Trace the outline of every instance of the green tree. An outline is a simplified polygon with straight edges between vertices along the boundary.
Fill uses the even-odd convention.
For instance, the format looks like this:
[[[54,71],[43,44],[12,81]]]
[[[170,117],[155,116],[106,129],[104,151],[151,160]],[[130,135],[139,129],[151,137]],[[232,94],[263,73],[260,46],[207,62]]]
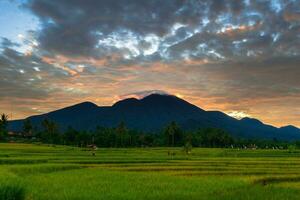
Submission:
[[[80,147],[85,147],[87,145],[91,144],[92,138],[91,133],[90,133],[86,131],[80,131],[78,135],[77,136],[76,141],[79,143]]]
[[[166,138],[167,144],[167,146],[173,146],[171,147],[182,145],[183,143],[183,135],[182,131],[179,126],[178,126],[176,122],[172,121],[169,125],[167,125],[164,131],[164,134]]]
[[[227,133],[224,131],[220,129],[214,128],[206,128],[204,129],[200,129],[195,133],[194,140],[192,143],[195,144],[196,142],[196,146],[209,147],[227,147],[233,144],[234,143],[234,139]]]
[[[69,145],[76,145],[74,144],[79,143],[76,139],[78,138],[79,132],[74,129],[73,128],[69,126],[65,132],[64,133],[63,138],[66,144]]]
[[[296,141],[295,144],[297,149],[300,149],[300,141]]]
[[[128,130],[124,122],[122,122],[117,126],[116,130],[117,140],[117,144],[116,146],[124,147],[125,137],[127,136]]]
[[[26,119],[23,123],[23,133],[25,137],[32,136],[33,127],[31,122],[30,119]]]
[[[3,113],[0,118],[0,139],[3,140],[4,140],[7,135],[7,129],[8,121],[8,117],[7,115]]]
[[[288,152],[291,153],[295,153],[296,151],[296,145],[292,144],[291,143],[288,147]]]
[[[45,137],[46,141],[52,143],[57,142],[58,138],[59,138],[58,127],[56,123],[47,119],[45,119],[42,121],[42,125],[44,129]]]
[[[190,154],[192,150],[192,144],[190,142],[186,142],[184,146],[184,151],[186,154]]]

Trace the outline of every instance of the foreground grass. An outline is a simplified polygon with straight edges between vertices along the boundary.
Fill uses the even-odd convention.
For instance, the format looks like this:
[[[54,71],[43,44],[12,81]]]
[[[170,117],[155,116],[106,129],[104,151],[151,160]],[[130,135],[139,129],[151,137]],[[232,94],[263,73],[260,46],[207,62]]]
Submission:
[[[290,153],[284,150],[244,150],[222,149],[194,149],[191,155],[185,155],[180,148],[174,149],[163,148],[123,149],[99,149],[93,157],[90,152],[76,148],[59,146],[52,147],[45,145],[11,144],[0,144],[0,199],[30,200],[43,199],[57,200],[62,199],[101,199],[105,200],[118,199],[147,199],[203,199],[207,200],[212,199],[279,199],[299,199],[300,193],[300,152]],[[167,151],[175,151],[175,156],[168,156]]]

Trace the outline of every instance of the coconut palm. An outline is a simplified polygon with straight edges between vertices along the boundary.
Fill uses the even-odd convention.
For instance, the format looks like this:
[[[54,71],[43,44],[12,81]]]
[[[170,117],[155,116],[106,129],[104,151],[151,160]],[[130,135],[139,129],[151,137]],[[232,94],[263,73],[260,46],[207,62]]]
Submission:
[[[167,138],[167,141],[168,145],[174,147],[177,142],[178,144],[179,137],[181,137],[181,131],[179,127],[176,122],[172,121],[165,129],[164,133]]]
[[[30,119],[26,119],[23,123],[23,130],[24,136],[31,136],[32,134],[33,127],[31,122]]]
[[[124,138],[128,131],[124,122],[122,121],[118,126],[116,129],[116,133],[119,141],[117,141],[121,147],[124,147]]]
[[[7,134],[8,117],[7,115],[3,113],[0,118],[0,139],[4,139],[4,138]]]
[[[49,142],[52,143],[54,142],[55,135],[58,133],[58,127],[56,123],[47,119],[45,119],[42,123],[42,125],[46,134],[47,134],[47,138],[49,138]]]

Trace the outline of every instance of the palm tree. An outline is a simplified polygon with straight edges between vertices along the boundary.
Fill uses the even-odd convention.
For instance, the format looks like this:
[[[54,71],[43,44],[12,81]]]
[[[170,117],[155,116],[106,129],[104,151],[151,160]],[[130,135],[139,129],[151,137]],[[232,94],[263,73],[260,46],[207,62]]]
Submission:
[[[165,133],[168,139],[168,145],[170,145],[170,142],[173,148],[175,144],[175,137],[176,133],[178,130],[179,129],[176,123],[176,122],[172,121],[167,127],[166,126]],[[171,142],[170,140],[171,137]]]
[[[116,133],[118,138],[119,138],[120,146],[123,147],[124,147],[124,138],[127,133],[127,131],[128,131],[124,122],[122,121],[118,126],[116,129]]]
[[[30,119],[26,119],[23,124],[23,130],[24,136],[31,136],[32,135],[32,131],[33,127],[31,123]]]
[[[7,134],[8,117],[7,115],[3,113],[0,118],[0,139],[3,139]]]
[[[7,115],[3,113],[1,116],[1,120],[0,118],[1,123],[7,124],[8,120],[8,116]]]
[[[42,126],[43,126],[45,131],[48,135],[51,143],[53,143],[54,137],[57,132],[58,127],[57,127],[56,123],[47,119],[46,119],[42,122]]]

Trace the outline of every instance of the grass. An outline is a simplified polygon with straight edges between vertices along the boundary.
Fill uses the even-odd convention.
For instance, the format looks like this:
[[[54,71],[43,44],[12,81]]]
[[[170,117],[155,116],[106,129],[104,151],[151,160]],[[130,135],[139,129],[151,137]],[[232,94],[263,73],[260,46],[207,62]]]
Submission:
[[[170,199],[203,199],[207,200],[228,199],[261,199],[288,200],[298,199],[300,192],[300,150],[291,153],[287,150],[250,150],[194,148],[191,155],[185,155],[181,148],[140,148],[118,149],[98,149],[94,157],[89,151],[71,147],[22,144],[0,144],[0,199],[31,200],[39,200],[46,199],[53,200],[86,199],[97,200],[101,199],[105,200],[126,199],[130,200],[151,199],[159,200]],[[168,151],[174,151],[176,156],[168,156]]]
[[[0,183],[0,200],[21,200],[25,199],[25,188],[24,186],[19,180],[12,176],[8,173],[2,173],[5,171],[1,171],[1,174],[6,176],[1,176]]]

